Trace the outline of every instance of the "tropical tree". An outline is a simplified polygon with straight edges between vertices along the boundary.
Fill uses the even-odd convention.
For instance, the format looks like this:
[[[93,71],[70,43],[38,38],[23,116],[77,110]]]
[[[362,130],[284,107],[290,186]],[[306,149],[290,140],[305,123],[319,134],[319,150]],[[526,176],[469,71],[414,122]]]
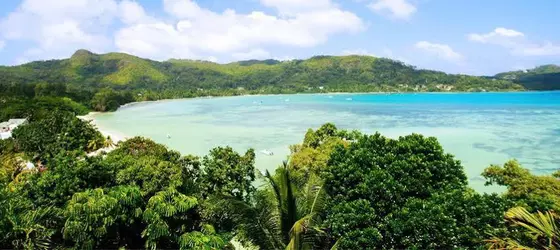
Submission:
[[[287,249],[309,249],[313,244],[316,237],[323,233],[320,227],[320,213],[324,206],[325,196],[320,180],[316,178],[311,179],[307,184],[305,189],[301,191],[292,183],[292,177],[287,162],[283,162],[283,166],[277,169],[275,176],[272,176],[267,170],[265,176],[274,194],[279,223],[280,232],[283,242],[287,244]]]
[[[495,184],[507,187],[506,197],[516,202],[520,206],[528,207],[530,211],[547,211],[549,210],[560,211],[560,180],[555,175],[533,175],[529,170],[522,167],[517,160],[512,160],[505,163],[503,166],[493,165],[484,170],[483,175],[486,179],[488,184]]]
[[[90,249],[102,247],[110,247],[110,245],[103,245],[106,241],[107,235],[115,235],[117,239],[126,240],[135,226],[138,227],[137,223],[142,213],[141,204],[143,203],[139,188],[135,187],[119,186],[105,191],[100,188],[87,190],[73,195],[72,199],[65,208],[65,217],[67,218],[63,229],[63,238],[74,243],[76,248],[85,249]],[[123,242],[116,241],[114,247],[119,247],[131,243],[129,238],[129,242]],[[136,245],[130,245],[127,247],[133,247]]]
[[[349,146],[337,145],[331,154],[322,175],[325,182],[325,190],[329,197],[329,201],[326,211],[325,226],[332,236],[339,239],[337,245],[340,249],[443,248],[482,246],[484,238],[480,233],[487,229],[487,225],[498,227],[501,220],[492,220],[492,215],[496,218],[507,209],[500,199],[469,194],[466,177],[462,167],[450,154],[446,154],[436,139],[415,134],[392,139],[377,134],[371,135],[360,135]]]
[[[249,200],[255,189],[252,182],[255,180],[255,170],[254,166],[255,158],[255,153],[253,149],[247,150],[245,154],[241,155],[229,147],[219,147],[212,149],[208,155],[203,158],[202,163],[204,167],[200,185],[202,189],[203,196],[218,195],[231,196],[241,200]]]
[[[35,158],[39,160],[44,161],[62,151],[91,151],[97,149],[103,144],[104,138],[89,122],[83,121],[77,118],[74,113],[66,111],[55,110],[45,117],[38,118],[32,117],[30,123],[26,125],[20,126],[13,131],[13,135],[16,147],[25,153],[31,158]]]
[[[523,230],[521,235],[517,234],[516,237],[494,237],[487,241],[489,249],[545,249],[549,250],[556,249],[560,249],[560,228],[558,227],[560,218],[556,213],[552,211],[531,213],[526,209],[522,207],[516,207],[509,210],[505,215],[505,219],[514,227],[519,227]]]
[[[321,213],[325,203],[325,196],[320,179],[313,176],[304,188],[300,189],[293,183],[287,161],[272,175],[267,170],[264,176],[265,187],[257,191],[252,202],[244,202],[238,199],[223,197],[215,197],[209,200],[205,208],[206,217],[220,225],[229,224],[236,225],[232,228],[242,242],[249,242],[263,249],[309,249],[319,242],[324,233],[321,229]]]

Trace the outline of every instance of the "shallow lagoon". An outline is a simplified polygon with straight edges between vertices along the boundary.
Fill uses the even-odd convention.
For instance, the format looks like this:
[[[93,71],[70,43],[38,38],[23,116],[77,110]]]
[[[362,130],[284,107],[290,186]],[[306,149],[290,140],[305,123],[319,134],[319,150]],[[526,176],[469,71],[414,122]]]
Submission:
[[[300,142],[308,128],[316,128],[327,122],[333,122],[340,128],[360,130],[367,133],[378,131],[391,138],[413,133],[437,137],[447,152],[453,154],[462,162],[472,187],[480,191],[497,191],[496,187],[485,187],[480,174],[489,164],[502,164],[509,159],[516,158],[526,167],[538,174],[550,173],[560,167],[560,92],[525,92],[521,93],[444,93],[402,94],[340,94],[252,96],[188,99],[139,103],[126,106],[113,113],[97,114],[94,118],[98,126],[104,130],[127,136],[141,135],[153,139],[185,154],[205,155],[212,147],[228,145],[239,151],[254,148],[257,152],[257,169],[273,169],[285,159],[289,152],[288,146]],[[273,157],[258,153],[264,148],[274,152]]]

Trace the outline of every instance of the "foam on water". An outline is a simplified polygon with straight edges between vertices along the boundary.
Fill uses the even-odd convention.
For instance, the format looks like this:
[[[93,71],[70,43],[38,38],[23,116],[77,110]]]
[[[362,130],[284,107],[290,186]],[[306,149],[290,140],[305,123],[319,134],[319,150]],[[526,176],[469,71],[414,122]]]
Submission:
[[[239,151],[254,148],[257,152],[266,149],[275,152],[273,156],[258,154],[256,164],[259,169],[275,169],[289,153],[288,146],[300,142],[308,128],[316,128],[327,122],[333,122],[340,128],[360,130],[367,133],[379,132],[393,138],[412,133],[417,133],[437,137],[447,152],[453,154],[462,162],[472,187],[480,191],[494,191],[499,189],[484,186],[484,180],[479,177],[482,170],[490,164],[502,164],[509,159],[516,158],[526,167],[538,174],[546,174],[560,168],[560,92],[527,92],[519,93],[391,94],[282,95],[278,96],[255,96],[176,100],[140,104],[127,106],[113,113],[100,114],[93,117],[99,126],[131,136],[140,135],[153,139],[185,154],[205,155],[212,147],[228,145]]]

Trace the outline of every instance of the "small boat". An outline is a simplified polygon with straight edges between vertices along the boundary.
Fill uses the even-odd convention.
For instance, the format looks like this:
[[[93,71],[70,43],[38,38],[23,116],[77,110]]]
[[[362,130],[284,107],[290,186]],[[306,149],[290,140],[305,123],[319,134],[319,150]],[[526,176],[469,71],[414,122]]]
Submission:
[[[347,101],[352,101],[354,99],[350,98],[346,98]]]
[[[261,153],[266,155],[271,156],[275,154],[271,151],[265,149],[265,150],[260,151]]]

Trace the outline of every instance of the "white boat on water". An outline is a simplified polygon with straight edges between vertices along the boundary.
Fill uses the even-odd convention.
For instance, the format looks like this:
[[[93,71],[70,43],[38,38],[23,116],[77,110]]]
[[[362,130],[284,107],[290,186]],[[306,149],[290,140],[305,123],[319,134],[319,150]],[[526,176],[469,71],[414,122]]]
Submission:
[[[266,155],[271,156],[275,154],[271,151],[265,149],[265,150],[260,151],[261,153]]]

